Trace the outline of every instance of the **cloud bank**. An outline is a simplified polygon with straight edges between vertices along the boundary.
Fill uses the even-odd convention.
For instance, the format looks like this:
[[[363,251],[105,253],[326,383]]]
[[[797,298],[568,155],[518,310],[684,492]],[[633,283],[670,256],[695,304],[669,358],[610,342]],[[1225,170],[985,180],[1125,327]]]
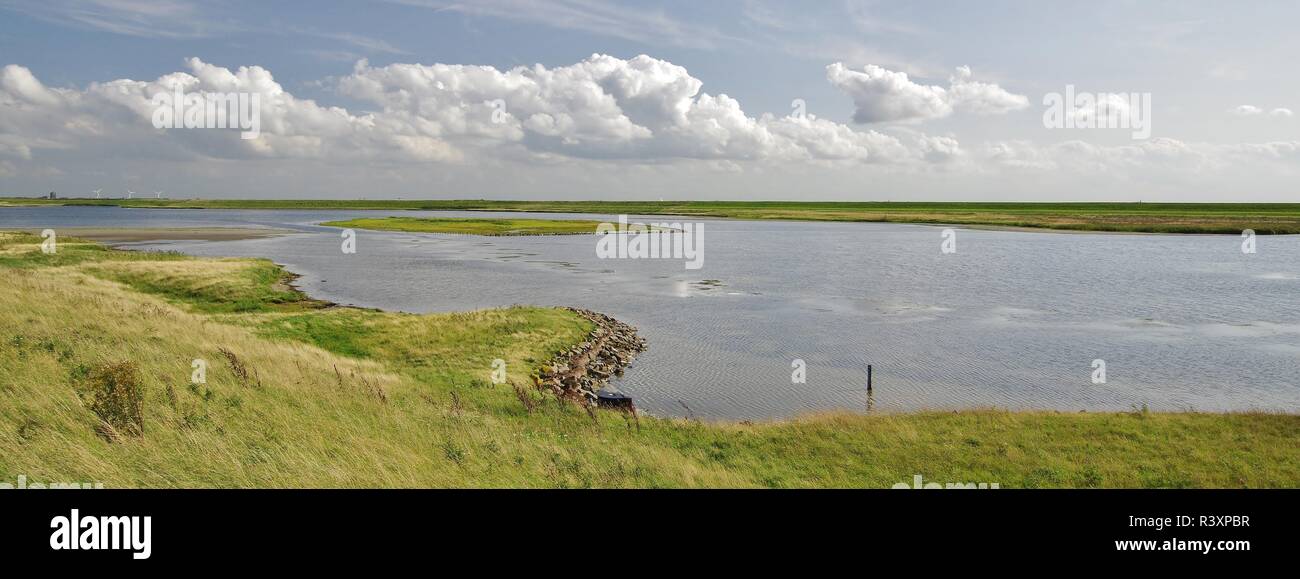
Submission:
[[[398,64],[375,68],[360,60],[350,75],[334,80],[339,95],[365,104],[369,110],[353,111],[296,97],[275,81],[270,71],[258,66],[227,69],[192,58],[186,61],[188,71],[170,73],[152,81],[119,80],[93,84],[84,90],[48,88],[25,67],[9,64],[0,74],[7,145],[30,155],[31,149],[91,146],[98,140],[224,158],[299,158],[382,159],[448,163],[464,162],[469,155],[541,160],[557,156],[580,159],[621,159],[653,162],[676,159],[735,161],[836,161],[874,163],[903,163],[923,160],[932,147],[926,135],[904,138],[824,120],[813,116],[749,115],[734,98],[702,92],[703,83],[682,67],[643,55],[628,60],[597,54],[573,65],[551,68],[539,65],[502,70],[487,66]],[[152,95],[179,87],[186,92],[249,92],[260,96],[262,138],[237,143],[218,131],[176,130],[161,132],[150,125]]]
[[[1229,192],[1248,176],[1263,195],[1284,196],[1300,171],[1300,141],[1226,144],[1188,143],[1163,137],[1111,146],[1075,140],[1045,145],[1020,139],[966,143],[949,134],[928,134],[914,125],[955,114],[1000,115],[1028,107],[1027,99],[997,85],[974,80],[969,68],[958,68],[945,87],[916,83],[905,74],[870,65],[859,72],[834,63],[826,68],[827,80],[853,102],[857,123],[883,123],[883,129],[862,128],[806,114],[779,115],[750,113],[733,97],[703,91],[705,83],[677,64],[643,55],[627,59],[597,54],[558,68],[535,65],[506,69],[455,64],[393,64],[377,67],[360,60],[349,73],[323,83],[350,107],[332,106],[293,95],[263,66],[224,68],[191,57],[182,70],[147,81],[118,79],[75,88],[48,87],[28,68],[13,63],[0,69],[0,174],[9,195],[16,183],[42,190],[90,178],[185,180],[153,185],[174,192],[199,184],[205,193],[232,189],[301,196],[427,194],[434,181],[449,189],[442,196],[461,197],[489,192],[499,197],[566,196],[634,198],[674,191],[700,198],[741,197],[890,199],[899,190],[944,198],[1029,194],[1039,199],[1114,198],[1148,190],[1183,198],[1188,187]],[[257,94],[261,104],[261,138],[242,140],[237,130],[155,129],[151,121],[155,93],[183,91]]]

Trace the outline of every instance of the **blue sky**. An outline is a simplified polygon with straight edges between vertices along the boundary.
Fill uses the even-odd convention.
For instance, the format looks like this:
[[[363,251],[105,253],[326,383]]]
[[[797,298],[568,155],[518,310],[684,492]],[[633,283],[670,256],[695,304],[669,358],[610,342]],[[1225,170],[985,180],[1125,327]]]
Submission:
[[[94,0],[0,1],[0,132],[0,194],[161,188],[181,197],[406,197],[766,199],[1294,200],[1300,157],[1297,135],[1300,86],[1292,61],[1300,46],[1291,28],[1300,13],[1294,2],[955,2],[823,1],[616,2],[611,0],[290,2]],[[149,125],[149,95],[176,83],[195,91],[253,91],[263,95],[263,135],[250,143],[229,130],[158,129]],[[1135,93],[1151,99],[1151,137],[1139,140],[1119,129],[1050,129],[1044,126],[1044,96],[1068,85],[1090,93]],[[498,98],[509,114],[501,124],[483,122]],[[807,118],[790,119],[794,99],[804,102]]]

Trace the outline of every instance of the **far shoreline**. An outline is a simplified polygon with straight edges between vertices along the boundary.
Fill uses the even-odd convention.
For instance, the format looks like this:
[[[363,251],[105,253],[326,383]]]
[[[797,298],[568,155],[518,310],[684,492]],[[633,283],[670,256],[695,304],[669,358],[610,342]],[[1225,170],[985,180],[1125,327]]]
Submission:
[[[1259,235],[1300,235],[1300,203],[1140,203],[1075,202],[1057,203],[989,202],[891,202],[591,201],[404,200],[182,199],[60,199],[0,197],[0,207],[79,206],[112,206],[128,208],[199,209],[451,211],[557,213],[620,215],[672,216],[687,219],[697,218],[823,222],[882,222],[1013,231],[1061,231],[1083,233],[1122,233],[1239,235],[1249,229]]]

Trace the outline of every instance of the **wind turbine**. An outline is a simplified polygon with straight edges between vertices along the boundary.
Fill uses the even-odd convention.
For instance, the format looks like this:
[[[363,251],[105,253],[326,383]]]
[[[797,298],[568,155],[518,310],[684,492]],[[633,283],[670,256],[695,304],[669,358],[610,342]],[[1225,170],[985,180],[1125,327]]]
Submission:
[[[100,195],[102,191],[102,187],[101,189],[97,189],[92,191],[95,195],[95,199],[100,199]]]
[[[156,199],[160,199],[161,197],[162,191],[155,191],[155,197]]]

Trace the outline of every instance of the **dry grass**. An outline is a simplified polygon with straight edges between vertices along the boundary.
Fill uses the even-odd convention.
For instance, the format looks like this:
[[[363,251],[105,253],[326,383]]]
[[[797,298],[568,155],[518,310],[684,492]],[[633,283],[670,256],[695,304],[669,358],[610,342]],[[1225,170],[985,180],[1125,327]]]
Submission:
[[[141,436],[144,432],[144,415],[143,411],[144,393],[139,380],[137,367],[133,362],[125,361],[102,365],[92,370],[86,382],[87,406],[94,413],[107,425],[101,432],[112,442],[119,438],[116,433],[121,432],[133,436]]]

